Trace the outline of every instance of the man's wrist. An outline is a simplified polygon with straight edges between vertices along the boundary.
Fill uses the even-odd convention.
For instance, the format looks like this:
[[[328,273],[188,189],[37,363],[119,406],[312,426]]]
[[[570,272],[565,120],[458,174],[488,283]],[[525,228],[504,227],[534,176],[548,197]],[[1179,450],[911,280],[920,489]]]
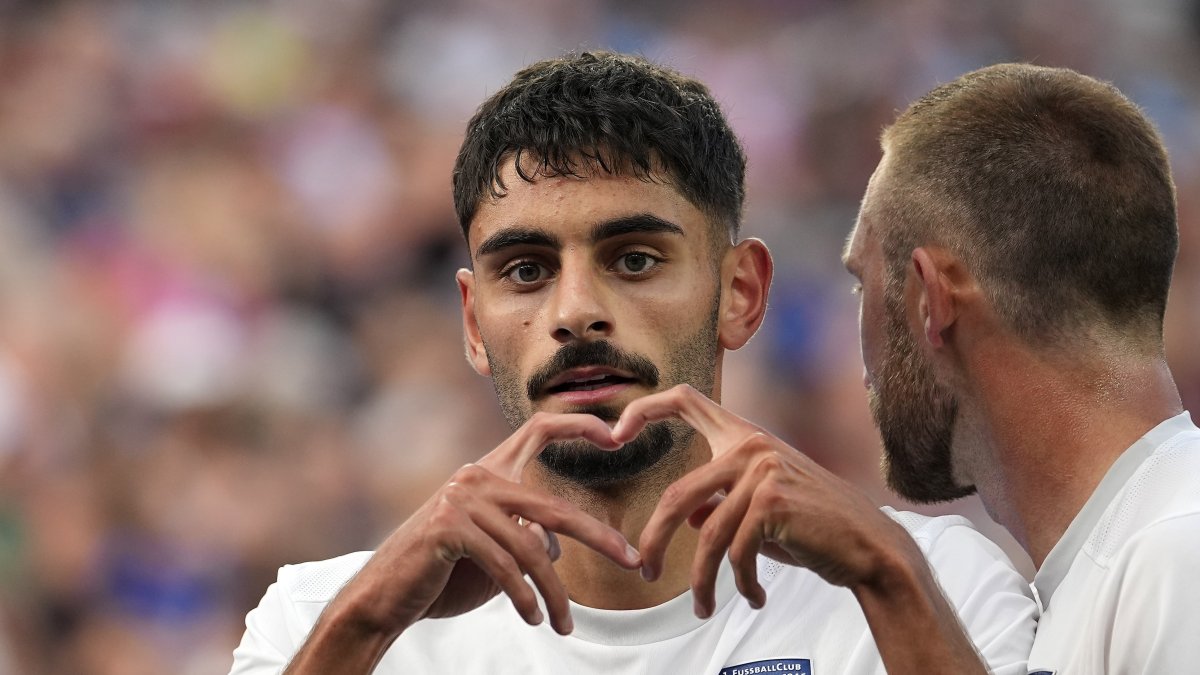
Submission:
[[[901,602],[908,603],[918,599],[919,595],[936,589],[936,583],[932,578],[932,574],[918,549],[916,558],[905,546],[900,548],[882,549],[874,553],[870,571],[851,587],[852,592],[862,601],[866,595],[878,602]]]
[[[875,560],[870,573],[851,588],[862,609],[889,672],[904,673],[986,673],[983,661],[943,592],[919,547],[906,533],[906,538],[874,552]]]
[[[940,593],[924,554],[908,532],[899,524],[889,523],[893,536],[871,538],[869,542],[871,549],[866,555],[869,562],[861,577],[849,587],[857,595],[868,594],[883,599],[894,597],[898,600],[911,600],[913,594],[935,590]]]
[[[385,605],[381,599],[383,594],[359,585],[354,585],[352,581],[330,602],[321,618],[322,622],[328,622],[347,638],[352,638],[370,641],[381,639],[391,642],[420,617],[415,617],[405,620],[397,616],[394,606]]]
[[[343,592],[328,605],[291,663],[285,671],[285,675],[304,675],[330,672],[334,669],[347,673],[371,673],[389,647],[408,625],[398,626],[382,620],[366,609],[371,605],[354,601],[354,593]]]

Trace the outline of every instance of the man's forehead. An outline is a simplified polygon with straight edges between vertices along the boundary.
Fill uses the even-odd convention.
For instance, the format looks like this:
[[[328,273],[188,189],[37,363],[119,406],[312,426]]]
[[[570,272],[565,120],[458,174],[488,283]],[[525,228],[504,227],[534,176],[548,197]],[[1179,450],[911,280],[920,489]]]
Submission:
[[[868,233],[868,225],[860,209],[859,216],[847,235],[843,248],[841,259],[845,268],[856,275],[860,270],[862,257],[865,245],[865,237]]]
[[[498,195],[486,195],[477,209],[469,230],[469,241],[473,252],[484,241],[499,231],[509,229],[539,230],[560,237],[591,237],[595,228],[613,220],[645,216],[676,225],[682,235],[702,234],[701,229],[707,228],[707,219],[671,185],[658,180],[648,180],[625,174],[595,173],[585,176],[558,175],[546,176],[540,175],[520,176],[510,161],[501,173],[503,186]]]
[[[847,236],[843,249],[842,258],[843,264],[848,268],[853,269],[855,263],[861,256],[866,237],[871,234],[877,223],[877,212],[882,193],[881,185],[885,169],[886,154],[871,176],[861,201],[858,213],[854,224]]]

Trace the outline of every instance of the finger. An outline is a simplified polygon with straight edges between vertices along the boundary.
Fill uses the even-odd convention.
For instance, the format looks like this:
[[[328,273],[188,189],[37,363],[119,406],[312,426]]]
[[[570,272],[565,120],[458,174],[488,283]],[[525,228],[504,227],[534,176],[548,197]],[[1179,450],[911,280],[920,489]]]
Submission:
[[[519,524],[521,524],[538,537],[542,542],[547,554],[552,562],[557,561],[561,554],[561,549],[557,537],[553,532],[549,532],[537,522],[527,521],[520,519]]]
[[[713,495],[703,504],[697,509],[687,516],[687,524],[694,529],[700,529],[711,515],[716,508],[720,505],[725,498],[724,494],[719,493]]]
[[[557,414],[537,413],[499,446],[476,463],[513,482],[519,481],[527,464],[549,444],[555,441],[583,439],[604,450],[615,450],[622,445],[613,441],[610,428],[604,421],[594,415],[574,413]]]
[[[683,384],[662,392],[637,399],[628,404],[610,434],[614,441],[622,444],[627,443],[638,435],[649,422],[678,417],[694,428],[709,441],[714,457],[719,456],[721,450],[734,446],[746,436],[759,430],[756,426],[725,409],[690,386]]]
[[[687,517],[707,503],[720,490],[730,488],[741,470],[735,462],[723,461],[705,465],[687,474],[667,488],[643,530],[639,543],[642,562],[642,577],[649,581],[657,579],[660,573],[665,552],[674,533]]]
[[[753,494],[755,486],[742,481],[712,513],[700,531],[699,542],[692,566],[691,579],[696,615],[701,618],[708,618],[715,610],[715,585],[719,567],[736,533],[745,523],[743,522]]]
[[[494,506],[509,520],[515,523],[517,517],[539,524],[549,532],[569,536],[628,569],[636,569],[641,563],[641,557],[620,532],[584,512],[566,499],[500,478],[489,470],[475,464],[465,466],[457,472],[449,485],[457,489],[456,493],[465,504],[486,503]],[[472,512],[480,510],[478,506],[470,506]]]
[[[741,594],[746,597],[752,608],[759,609],[766,604],[766,593],[758,580],[757,558],[765,543],[763,534],[765,525],[762,518],[763,510],[756,507],[753,497],[747,511],[729,546],[729,557],[734,573],[736,586]]]
[[[568,634],[574,629],[570,614],[568,596],[564,586],[554,569],[547,551],[548,541],[529,528],[519,525],[504,513],[491,507],[472,510],[472,520],[489,536],[511,555],[518,567],[526,573],[540,592],[550,619],[551,626],[560,634]]]
[[[498,481],[487,494],[505,513],[515,513],[545,529],[550,537],[557,533],[574,539],[603,555],[626,569],[635,569],[642,564],[641,555],[629,543],[620,532],[585,513],[565,499],[537,491],[512,483]]]
[[[544,620],[544,616],[538,604],[536,594],[524,578],[524,574],[515,558],[499,544],[496,540],[471,519],[464,519],[458,533],[467,556],[486,573],[509,598],[519,614],[529,625],[538,625]]]

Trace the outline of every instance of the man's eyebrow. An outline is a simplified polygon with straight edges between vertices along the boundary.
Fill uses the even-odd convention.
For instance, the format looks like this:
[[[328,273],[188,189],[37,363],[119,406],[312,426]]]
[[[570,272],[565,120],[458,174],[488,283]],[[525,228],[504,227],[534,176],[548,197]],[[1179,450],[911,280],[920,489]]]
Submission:
[[[680,226],[649,213],[620,217],[600,223],[594,227],[590,235],[593,243],[607,239],[633,233],[666,233],[684,236],[684,231]]]
[[[476,256],[490,255],[515,246],[537,246],[558,249],[561,245],[557,237],[543,230],[532,228],[524,228],[515,227],[502,230],[495,233],[482,242],[476,253]]]

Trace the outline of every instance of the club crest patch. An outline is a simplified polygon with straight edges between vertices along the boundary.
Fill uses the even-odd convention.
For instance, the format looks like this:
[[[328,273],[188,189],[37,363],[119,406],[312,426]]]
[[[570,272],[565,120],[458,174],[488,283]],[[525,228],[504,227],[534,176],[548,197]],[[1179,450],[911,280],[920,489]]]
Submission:
[[[811,661],[807,659],[768,659],[730,666],[721,669],[718,675],[758,675],[762,674],[779,675],[813,675]]]

